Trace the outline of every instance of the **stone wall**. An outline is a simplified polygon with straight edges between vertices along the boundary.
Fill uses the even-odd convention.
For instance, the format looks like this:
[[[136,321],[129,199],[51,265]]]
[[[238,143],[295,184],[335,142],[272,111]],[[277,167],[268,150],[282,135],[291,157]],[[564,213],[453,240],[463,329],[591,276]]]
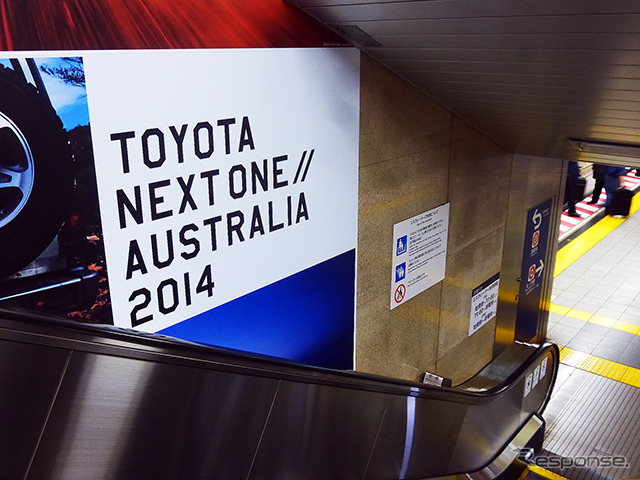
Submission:
[[[495,336],[495,319],[468,337],[472,290],[498,272],[501,266],[510,188],[512,156],[492,141],[377,62],[363,54],[361,70],[361,102],[358,257],[356,343],[356,369],[360,371],[419,381],[422,372],[429,371],[452,378],[455,383],[470,377],[492,359]],[[450,208],[446,279],[391,311],[389,307],[393,234],[393,225],[449,202]]]

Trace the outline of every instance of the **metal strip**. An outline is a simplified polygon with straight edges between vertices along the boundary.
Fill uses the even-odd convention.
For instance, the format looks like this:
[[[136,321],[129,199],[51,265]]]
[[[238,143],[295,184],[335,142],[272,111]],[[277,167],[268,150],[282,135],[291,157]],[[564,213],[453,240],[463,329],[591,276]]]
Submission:
[[[67,357],[65,364],[63,369],[54,395],[51,401],[50,405],[45,421],[43,422],[41,431],[35,446],[30,460],[24,476],[23,480],[27,480],[28,477],[35,458],[39,448],[50,417],[55,404],[68,368],[74,351],[69,351]]]

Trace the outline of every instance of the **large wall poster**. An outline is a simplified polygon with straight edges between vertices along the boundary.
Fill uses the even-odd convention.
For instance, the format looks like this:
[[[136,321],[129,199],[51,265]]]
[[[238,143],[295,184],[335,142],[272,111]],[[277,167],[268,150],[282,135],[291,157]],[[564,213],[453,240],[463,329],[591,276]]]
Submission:
[[[353,360],[357,207],[359,88],[359,55],[356,49],[293,49],[85,52],[80,55],[84,63],[106,265],[114,324],[328,367],[351,368]]]

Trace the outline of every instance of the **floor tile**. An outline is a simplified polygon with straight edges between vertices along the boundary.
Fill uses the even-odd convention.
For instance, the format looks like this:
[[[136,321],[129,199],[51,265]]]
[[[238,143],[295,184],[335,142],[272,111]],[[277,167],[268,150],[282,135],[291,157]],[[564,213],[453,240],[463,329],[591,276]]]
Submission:
[[[554,299],[554,303],[555,303],[562,306],[570,308],[574,308],[579,302],[578,300],[568,298],[563,295],[560,295]]]
[[[556,322],[560,325],[562,325],[570,328],[577,332],[580,329],[585,325],[585,321],[566,316],[560,319],[560,320]]]
[[[621,355],[617,361],[619,363],[638,369],[640,369],[640,355],[633,355],[627,354],[626,352]]]
[[[605,304],[604,306],[597,310],[596,314],[613,319],[618,320],[619,320],[622,315],[625,312],[610,308]]]
[[[588,354],[592,354],[593,350],[598,346],[598,340],[592,340],[584,338],[577,338],[574,336],[567,344],[566,346],[574,350],[580,351],[580,352]]]
[[[614,339],[623,341],[626,346],[630,345],[635,339],[636,335],[626,332],[613,329],[609,329],[605,336],[603,340]]]
[[[592,350],[591,354],[595,356],[609,360],[615,362],[619,362],[621,357],[623,356],[623,352],[619,348],[607,347],[603,347],[602,345],[598,345]]]
[[[609,332],[608,328],[603,326],[591,323],[584,323],[580,329],[578,335],[594,337],[601,339]]]

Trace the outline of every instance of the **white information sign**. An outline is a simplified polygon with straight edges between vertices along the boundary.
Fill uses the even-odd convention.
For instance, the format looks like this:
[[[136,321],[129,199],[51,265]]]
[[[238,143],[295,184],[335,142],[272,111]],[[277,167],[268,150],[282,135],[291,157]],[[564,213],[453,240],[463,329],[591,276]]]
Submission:
[[[402,304],[445,278],[446,256],[450,205],[446,204],[416,216],[394,225],[394,246],[392,256],[392,271],[390,309],[392,309]]]
[[[499,281],[499,274],[497,274],[473,290],[471,304],[471,311],[469,329],[469,337],[496,316],[497,312]]]

